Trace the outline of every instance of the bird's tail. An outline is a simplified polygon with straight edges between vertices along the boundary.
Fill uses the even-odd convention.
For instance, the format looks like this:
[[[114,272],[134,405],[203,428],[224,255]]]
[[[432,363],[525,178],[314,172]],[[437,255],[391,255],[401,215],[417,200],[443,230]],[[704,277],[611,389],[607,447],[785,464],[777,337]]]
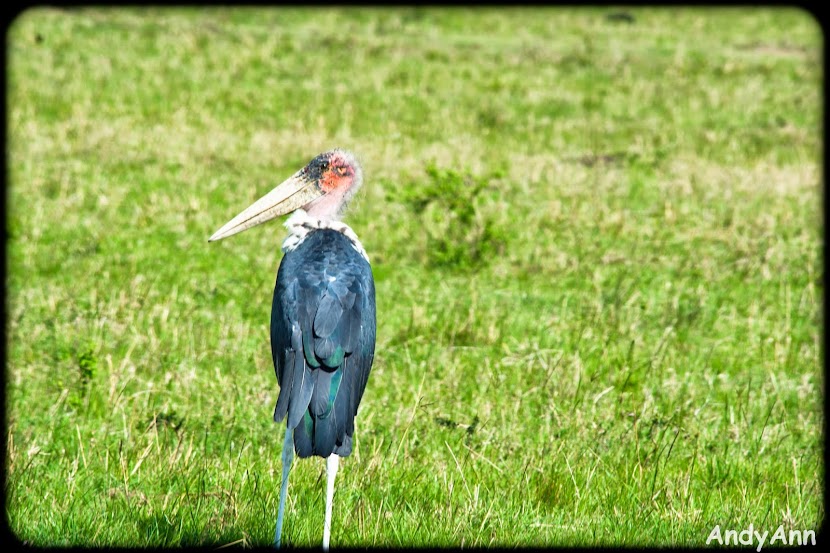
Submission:
[[[344,367],[342,366],[333,371],[314,369],[314,392],[302,419],[294,430],[294,443],[297,454],[301,459],[313,455],[327,457],[334,453],[340,456],[347,456],[351,453],[352,443],[351,435],[347,435],[348,417],[352,417],[348,395],[349,385],[344,385]]]

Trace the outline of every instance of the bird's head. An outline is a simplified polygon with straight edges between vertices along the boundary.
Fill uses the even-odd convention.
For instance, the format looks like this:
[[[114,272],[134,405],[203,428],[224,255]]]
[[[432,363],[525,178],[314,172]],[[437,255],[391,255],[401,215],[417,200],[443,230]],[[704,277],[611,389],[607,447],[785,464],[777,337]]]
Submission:
[[[320,219],[335,220],[340,218],[348,202],[362,183],[362,170],[353,153],[340,149],[335,149],[320,154],[313,159],[302,169],[240,213],[211,236],[209,241],[215,241],[238,233],[279,216],[303,208],[310,216]]]

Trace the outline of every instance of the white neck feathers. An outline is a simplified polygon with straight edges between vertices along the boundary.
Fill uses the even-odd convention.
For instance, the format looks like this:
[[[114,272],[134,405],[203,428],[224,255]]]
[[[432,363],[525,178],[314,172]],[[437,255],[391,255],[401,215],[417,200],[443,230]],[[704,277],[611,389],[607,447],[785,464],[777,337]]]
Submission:
[[[355,232],[344,222],[324,219],[319,219],[312,217],[303,209],[297,209],[286,221],[284,225],[289,232],[289,236],[283,241],[282,248],[282,252],[290,252],[297,248],[309,233],[315,230],[324,229],[329,229],[337,231],[343,234],[349,240],[356,251],[369,262],[369,258]]]

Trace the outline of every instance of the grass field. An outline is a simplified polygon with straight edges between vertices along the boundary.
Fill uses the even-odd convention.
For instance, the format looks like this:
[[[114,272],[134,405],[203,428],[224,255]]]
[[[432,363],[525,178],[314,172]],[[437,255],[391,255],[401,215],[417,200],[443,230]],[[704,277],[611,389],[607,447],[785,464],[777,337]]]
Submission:
[[[703,545],[712,528],[817,529],[823,522],[823,379],[820,358],[822,275],[821,163],[822,34],[804,12],[782,9],[633,9],[621,17],[615,9],[96,9],[26,11],[8,30],[6,516],[17,537],[35,545],[269,545],[276,517],[283,429],[270,420],[277,395],[268,335],[271,298],[284,229],[276,222],[211,245],[208,235],[318,153],[338,145],[356,151],[367,179],[347,218],[369,252],[377,285],[378,339],[374,369],[357,419],[356,452],[341,464],[333,517],[332,546]],[[316,458],[294,464],[283,538],[290,546],[319,546],[323,526],[324,462]]]

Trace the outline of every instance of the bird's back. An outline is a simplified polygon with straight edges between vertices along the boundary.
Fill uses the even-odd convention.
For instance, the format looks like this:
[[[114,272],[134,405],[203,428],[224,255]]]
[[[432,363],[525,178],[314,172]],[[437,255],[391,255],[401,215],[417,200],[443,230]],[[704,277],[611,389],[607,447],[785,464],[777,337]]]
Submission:
[[[296,247],[284,255],[278,272],[272,307],[271,326],[272,355],[280,389],[274,415],[276,422],[287,416],[289,428],[294,428],[295,449],[300,457],[338,455],[347,456],[351,453],[354,420],[372,365],[375,343],[375,294],[371,269],[368,262],[343,233],[330,229],[319,229],[308,233]]]

